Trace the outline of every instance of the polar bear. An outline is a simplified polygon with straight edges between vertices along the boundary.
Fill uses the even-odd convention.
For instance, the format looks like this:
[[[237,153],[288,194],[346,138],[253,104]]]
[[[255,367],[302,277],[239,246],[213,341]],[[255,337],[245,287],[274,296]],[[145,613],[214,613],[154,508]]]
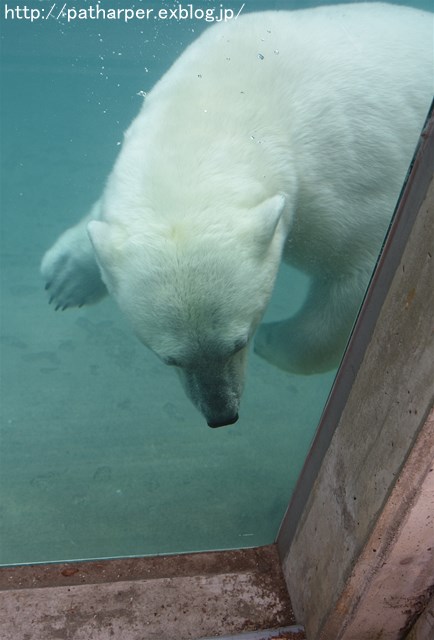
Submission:
[[[212,428],[236,422],[244,381],[248,347],[256,333],[256,353],[284,370],[306,374],[323,371],[337,366],[363,296],[429,105],[433,67],[431,58],[432,16],[421,11],[383,4],[353,4],[284,12],[253,13],[209,28],[184,52],[148,95],[139,114],[125,134],[123,145],[101,196],[84,220],[64,233],[43,258],[41,269],[55,309],[91,304],[110,291],[141,341],[167,364],[176,367],[187,394]],[[288,320],[259,327],[282,259],[310,276],[310,289],[301,310]]]

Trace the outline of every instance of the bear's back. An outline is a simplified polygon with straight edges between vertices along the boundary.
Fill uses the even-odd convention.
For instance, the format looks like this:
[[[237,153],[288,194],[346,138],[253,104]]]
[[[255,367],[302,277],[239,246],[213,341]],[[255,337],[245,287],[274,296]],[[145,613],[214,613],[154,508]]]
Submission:
[[[432,16],[426,12],[383,4],[354,4],[293,11],[250,13],[230,22],[211,27],[191,44],[149,94],[141,111],[129,131],[114,173],[129,175],[122,202],[131,197],[157,210],[157,215],[177,216],[204,209],[211,197],[216,204],[237,201],[248,208],[277,193],[296,194],[307,232],[319,215],[329,216],[332,202],[337,220],[357,217],[361,224],[385,225],[377,219],[391,214],[383,208],[397,196],[432,94]],[[361,193],[376,193],[375,207],[368,197],[362,203]],[[134,189],[143,190],[143,194],[133,194]]]

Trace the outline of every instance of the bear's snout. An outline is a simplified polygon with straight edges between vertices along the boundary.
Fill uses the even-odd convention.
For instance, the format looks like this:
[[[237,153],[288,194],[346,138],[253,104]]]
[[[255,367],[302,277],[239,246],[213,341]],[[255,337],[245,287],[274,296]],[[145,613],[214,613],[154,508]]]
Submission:
[[[215,421],[208,421],[208,426],[212,428],[216,428],[226,426],[233,424],[238,421],[239,417],[238,413],[236,413],[236,414],[230,417],[221,420]]]
[[[209,427],[214,428],[226,426],[233,424],[239,419],[239,407],[243,384],[246,348],[243,355],[240,351],[226,361],[205,361],[195,368],[184,369],[178,366],[177,372],[184,389],[189,398],[204,417]]]

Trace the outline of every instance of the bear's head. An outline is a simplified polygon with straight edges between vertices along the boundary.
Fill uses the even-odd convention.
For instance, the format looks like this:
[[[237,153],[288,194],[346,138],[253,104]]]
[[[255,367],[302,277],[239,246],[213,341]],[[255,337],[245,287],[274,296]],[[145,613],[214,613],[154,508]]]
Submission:
[[[248,210],[233,211],[230,216],[191,216],[163,219],[150,215],[137,220],[91,221],[88,230],[106,286],[130,321],[139,339],[165,363],[176,368],[186,393],[206,419],[209,426],[214,427],[232,424],[237,420],[240,400],[244,384],[246,362],[249,343],[263,315],[272,291],[287,233],[284,196],[277,195]]]

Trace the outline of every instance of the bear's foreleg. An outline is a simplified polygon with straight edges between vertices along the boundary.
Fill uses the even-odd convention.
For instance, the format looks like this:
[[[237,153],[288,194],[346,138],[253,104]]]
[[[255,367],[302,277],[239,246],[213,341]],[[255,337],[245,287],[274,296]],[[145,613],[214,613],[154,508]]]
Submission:
[[[107,290],[101,278],[99,268],[96,261],[94,251],[87,232],[87,223],[93,219],[98,219],[99,209],[98,201],[93,207],[89,215],[74,226],[65,231],[45,254],[41,264],[41,272],[46,284],[45,287],[50,295],[49,302],[55,304],[55,309],[65,309],[69,307],[78,307],[96,302],[107,294]]]
[[[352,275],[313,281],[303,306],[293,317],[283,321],[267,323],[260,326],[255,336],[255,352],[270,363],[285,371],[307,375],[328,371],[338,366],[342,356],[365,292],[370,276],[370,272],[362,271]]]

